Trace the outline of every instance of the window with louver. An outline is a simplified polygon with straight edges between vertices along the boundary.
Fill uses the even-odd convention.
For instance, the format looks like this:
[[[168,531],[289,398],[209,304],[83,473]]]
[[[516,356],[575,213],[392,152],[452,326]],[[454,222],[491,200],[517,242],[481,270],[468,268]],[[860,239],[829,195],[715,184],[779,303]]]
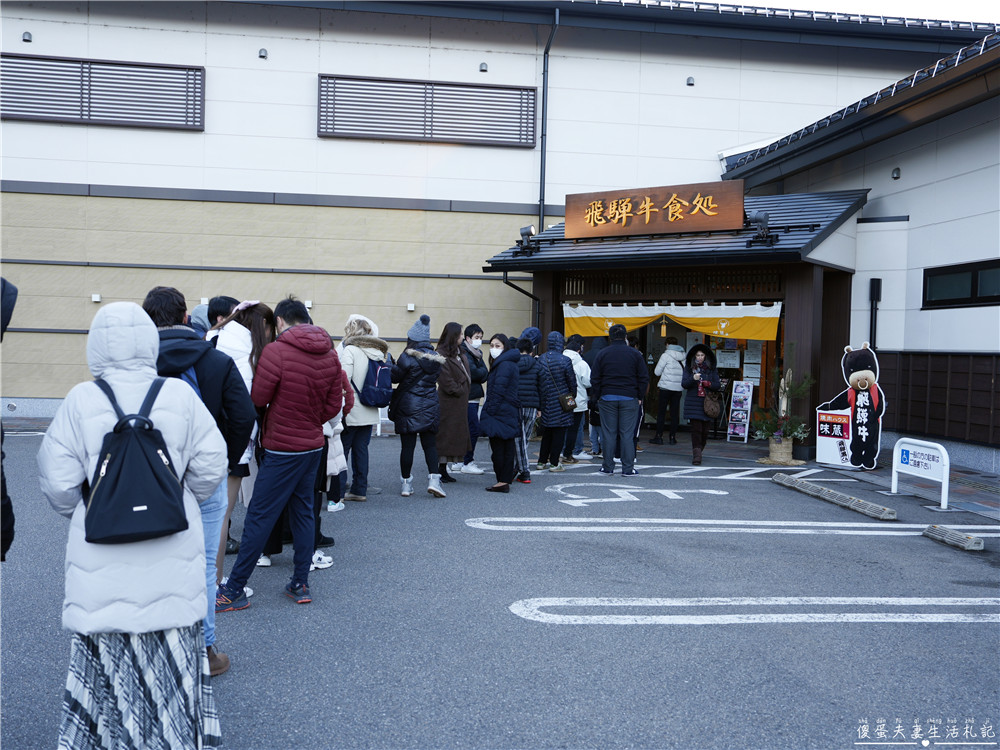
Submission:
[[[203,131],[205,104],[205,68],[199,67],[4,54],[0,59],[0,115],[3,119],[175,129]]]
[[[535,144],[537,90],[533,88],[492,85],[476,85],[441,82],[319,75],[318,136],[327,137],[454,143],[533,148]]]

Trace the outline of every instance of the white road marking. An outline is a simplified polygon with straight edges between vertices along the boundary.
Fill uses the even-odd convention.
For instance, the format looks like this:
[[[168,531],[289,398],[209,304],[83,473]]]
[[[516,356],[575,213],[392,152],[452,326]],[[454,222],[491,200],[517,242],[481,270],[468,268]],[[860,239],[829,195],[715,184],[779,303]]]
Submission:
[[[703,466],[692,468],[679,468],[668,465],[658,465],[636,464],[640,473],[632,479],[655,478],[691,478],[721,480],[731,480],[738,479],[752,481],[770,481],[773,474],[784,473],[794,478],[811,477],[810,482],[858,482],[856,479],[834,475],[830,476],[813,476],[828,470],[820,469],[796,469],[771,466],[746,469],[732,469],[724,467]],[[582,470],[596,468],[591,472],[584,471],[585,474],[597,474],[596,467],[573,465],[566,468],[577,471],[578,476]]]
[[[467,519],[465,523],[472,528],[494,531],[591,532],[661,532],[829,535],[869,536],[920,536],[928,524],[911,524],[855,522],[769,521],[751,520],[646,518],[577,518],[486,517]],[[986,538],[1000,537],[1000,524],[985,525],[955,525],[948,528]]]
[[[585,507],[591,504],[599,503],[620,502],[640,501],[639,494],[659,496],[672,500],[682,500],[682,494],[687,495],[697,493],[713,495],[728,495],[729,493],[722,490],[700,489],[686,489],[682,491],[656,488],[646,489],[629,488],[625,489],[611,488],[611,493],[615,496],[602,498],[587,498],[579,496],[573,496],[569,499],[560,499],[559,502],[575,507]]]
[[[508,607],[512,613],[522,618],[548,624],[655,625],[705,625],[799,623],[1000,623],[1000,598],[864,597],[760,597],[708,598],[536,598],[517,601]],[[788,607],[811,608],[833,606],[862,611],[752,612],[700,615],[678,614],[560,614],[542,610],[565,608],[581,609],[586,608],[690,608],[694,607],[761,608]],[[920,607],[929,609],[945,607],[996,608],[994,612],[943,612],[863,611],[866,607]]]

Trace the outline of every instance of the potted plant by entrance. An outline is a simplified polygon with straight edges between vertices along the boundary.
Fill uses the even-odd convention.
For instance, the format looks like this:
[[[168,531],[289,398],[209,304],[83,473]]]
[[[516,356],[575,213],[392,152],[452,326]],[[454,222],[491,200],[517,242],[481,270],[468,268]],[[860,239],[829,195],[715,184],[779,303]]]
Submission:
[[[808,374],[798,381],[794,381],[791,368],[782,375],[777,368],[772,375],[772,382],[778,383],[768,399],[769,403],[766,408],[756,407],[752,416],[753,437],[760,440],[767,439],[769,443],[769,456],[758,460],[762,463],[785,465],[802,465],[804,461],[792,459],[794,440],[802,440],[809,436],[809,423],[803,417],[790,413],[789,406],[791,399],[807,397],[815,380]]]

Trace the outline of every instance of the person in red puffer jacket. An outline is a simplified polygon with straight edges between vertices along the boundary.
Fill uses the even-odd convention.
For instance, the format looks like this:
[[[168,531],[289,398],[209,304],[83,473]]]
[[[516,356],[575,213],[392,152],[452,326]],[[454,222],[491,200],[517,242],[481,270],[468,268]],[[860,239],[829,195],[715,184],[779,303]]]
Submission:
[[[264,453],[245,520],[239,555],[226,583],[218,588],[216,599],[216,612],[244,609],[249,606],[244,589],[277,518],[287,503],[294,544],[294,572],[284,593],[299,604],[312,602],[307,580],[313,554],[315,523],[313,511],[313,487],[324,444],[323,424],[339,414],[343,405],[341,366],[327,331],[313,324],[303,303],[291,297],[278,303],[274,310],[278,339],[263,349],[252,384],[251,397],[257,408],[267,407],[260,435]]]

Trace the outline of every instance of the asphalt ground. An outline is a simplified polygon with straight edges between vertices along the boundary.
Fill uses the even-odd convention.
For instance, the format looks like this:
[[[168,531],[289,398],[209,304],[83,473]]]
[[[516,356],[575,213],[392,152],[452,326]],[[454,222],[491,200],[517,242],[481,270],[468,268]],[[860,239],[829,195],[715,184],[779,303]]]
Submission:
[[[232,657],[233,668],[213,681],[226,748],[321,748],[851,748],[866,740],[929,746],[956,740],[996,745],[1000,718],[1000,523],[973,512],[937,513],[919,495],[885,497],[877,484],[810,464],[789,469],[760,465],[760,448],[711,441],[702,467],[694,472],[685,445],[644,451],[636,479],[596,475],[597,462],[534,475],[531,485],[515,485],[508,496],[483,491],[493,476],[460,475],[442,500],[426,494],[426,478],[415,471],[415,496],[398,496],[398,438],[373,438],[370,481],[385,491],[323,518],[324,530],[336,538],[334,567],[310,575],[314,603],[297,606],[280,593],[291,572],[291,548],[253,574],[251,608],[217,616],[218,646]],[[55,745],[68,653],[68,635],[60,627],[66,521],[51,510],[38,489],[34,459],[40,435],[7,433],[5,466],[17,516],[17,536],[0,573],[2,748],[47,748]],[[897,522],[881,522],[775,484],[768,477],[779,470],[898,511]],[[923,525],[945,523],[953,527],[977,527],[987,548],[966,553],[918,535]],[[480,466],[488,466],[488,444],[477,447]],[[238,535],[243,517],[239,508],[233,530]]]

